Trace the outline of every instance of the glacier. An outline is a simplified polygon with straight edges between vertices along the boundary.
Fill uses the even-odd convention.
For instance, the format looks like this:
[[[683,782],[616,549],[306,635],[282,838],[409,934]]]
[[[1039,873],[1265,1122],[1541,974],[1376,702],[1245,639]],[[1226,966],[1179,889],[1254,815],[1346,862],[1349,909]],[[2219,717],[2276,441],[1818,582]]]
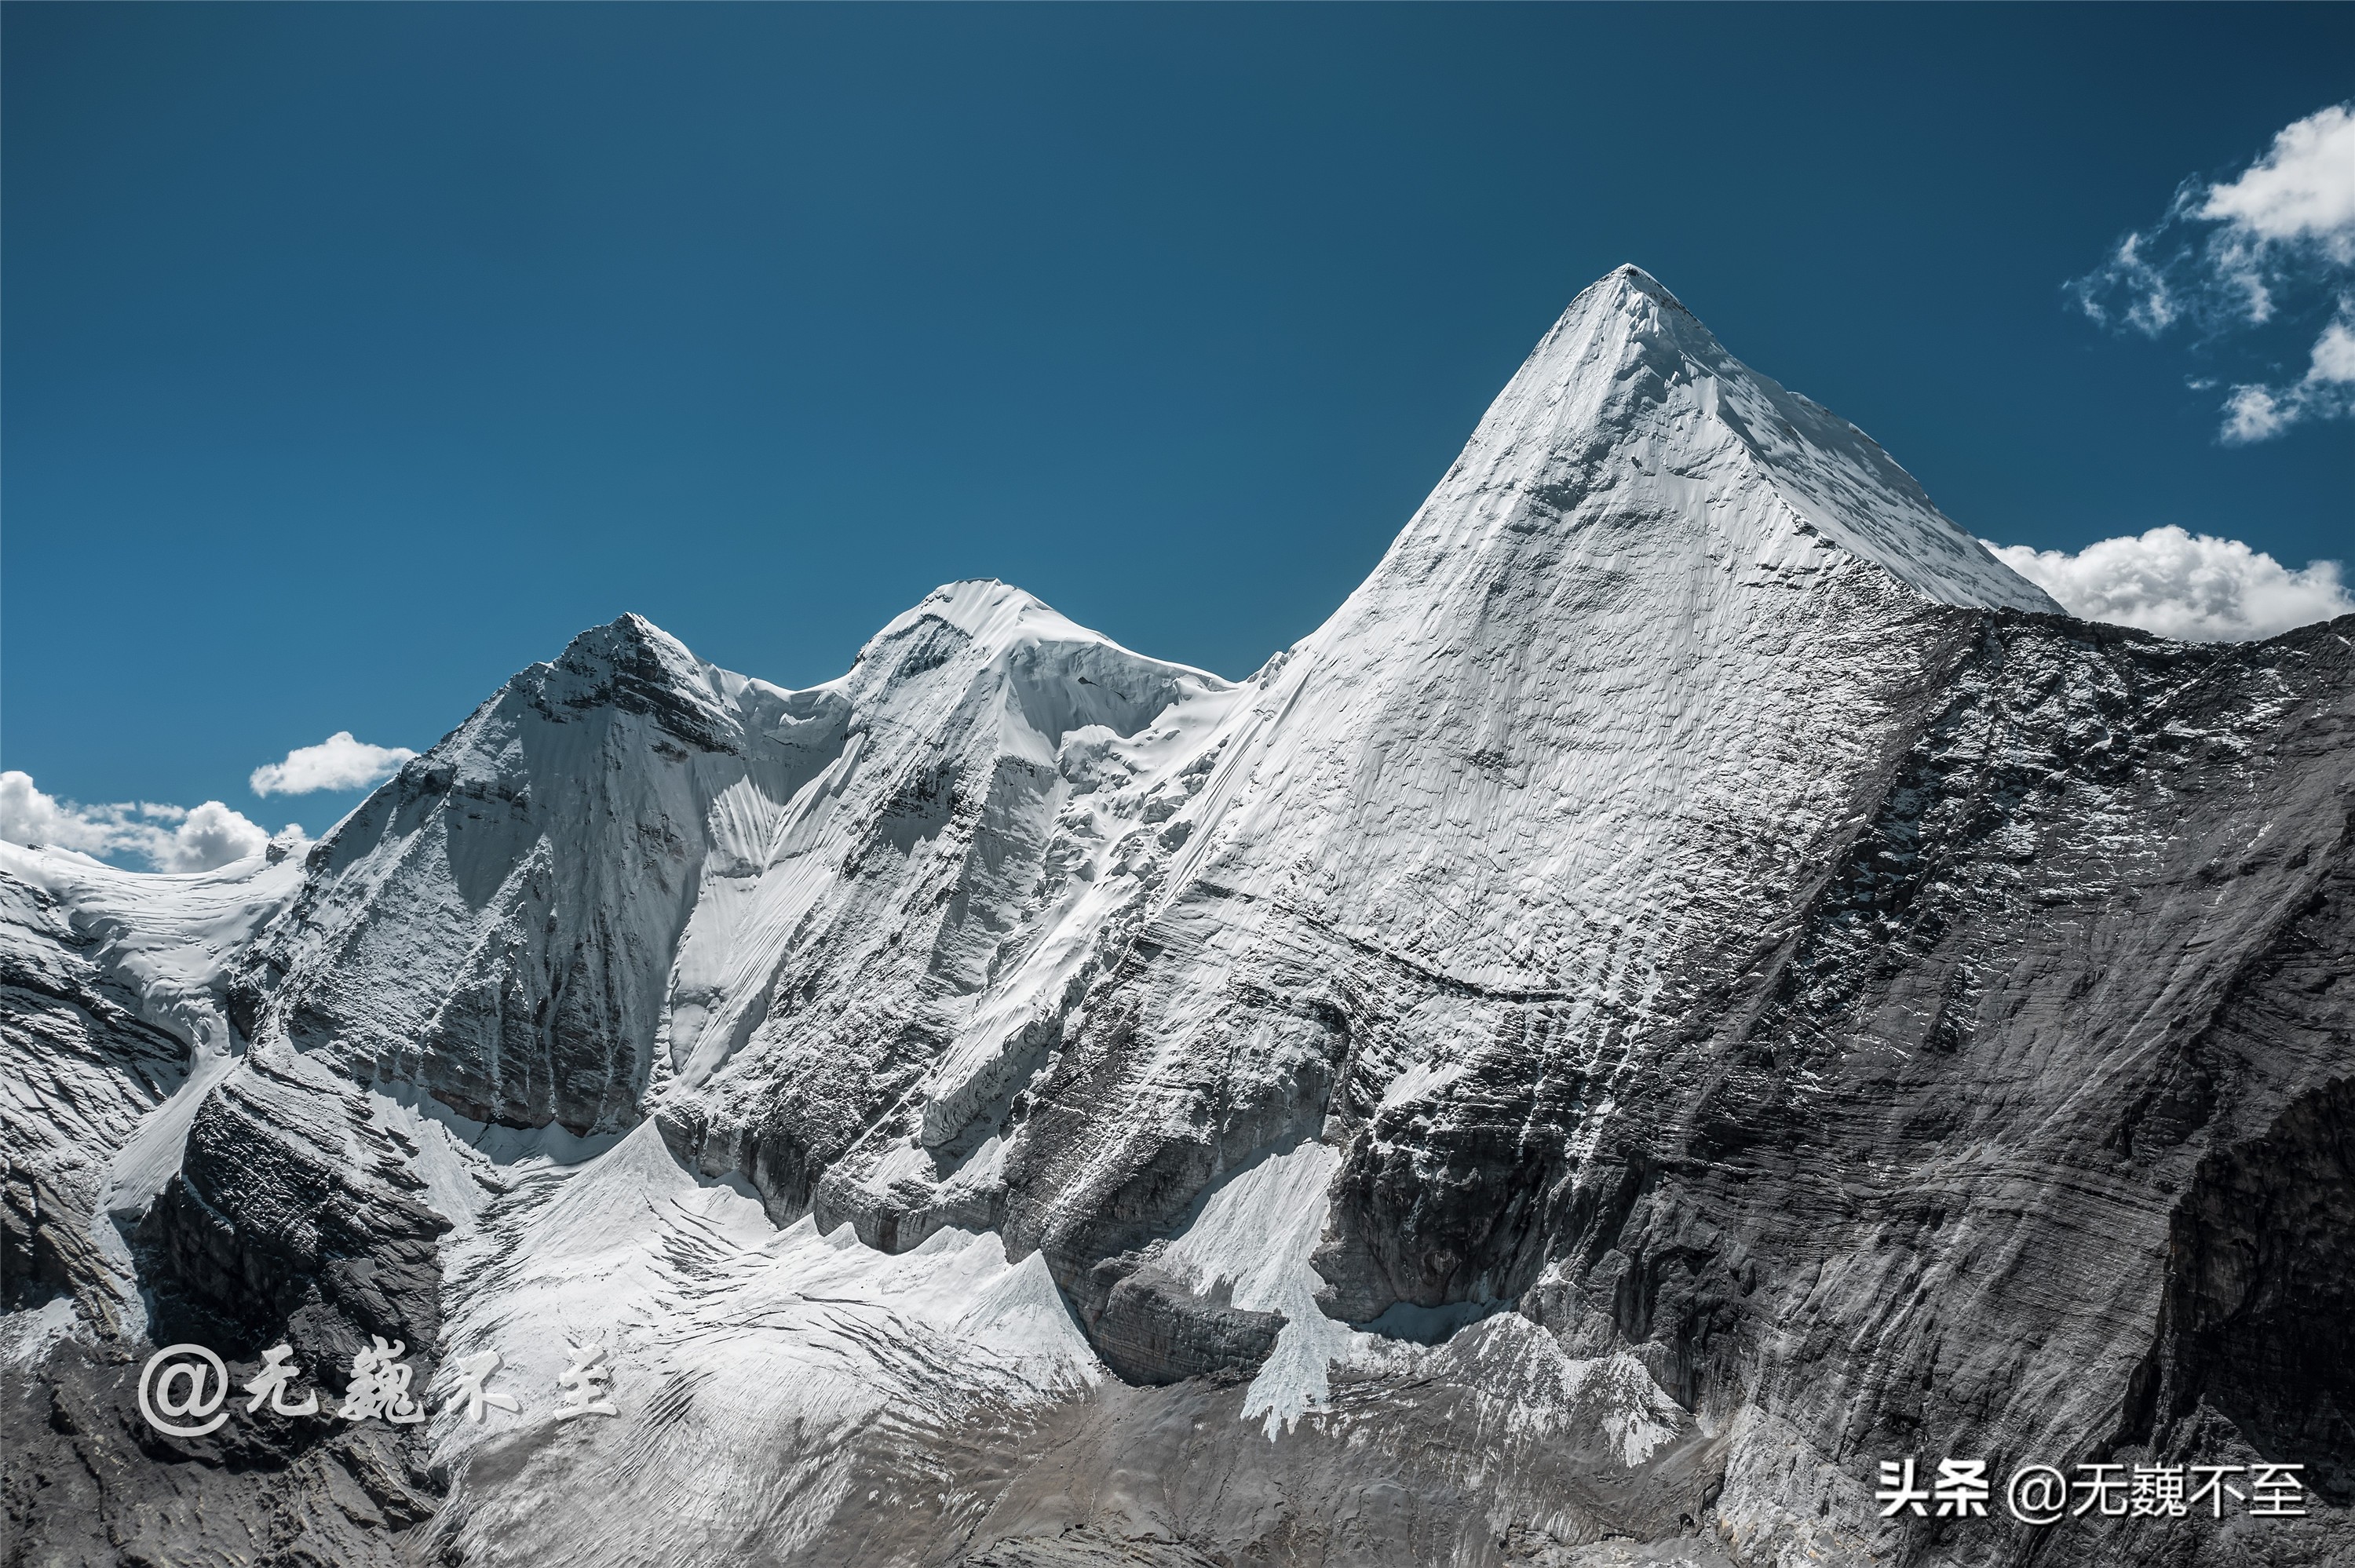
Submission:
[[[1241,683],[1134,652],[996,580],[947,584],[877,633],[840,679],[797,692],[719,669],[631,614],[520,673],[324,837],[198,876],[133,875],[61,851],[0,846],[8,1562],[1689,1564],[2355,1562],[2355,617],[2251,645],[2190,646],[2073,620],[1956,524],[1861,430],[1741,364],[1654,278],[1624,267],[1581,293],[1516,374],[1373,572],[1323,626]],[[1913,1454],[2082,1462],[2301,1463],[2310,1514],[2270,1521],[1881,1520],[1875,1462]],[[325,1383],[375,1334],[410,1351],[432,1412],[415,1430],[314,1419],[179,1440],[146,1428],[129,1393],[147,1352],[175,1338],[218,1345],[242,1377],[277,1342]],[[606,1347],[620,1417],[570,1422],[554,1406],[570,1345]],[[443,1403],[460,1358],[493,1350],[524,1408],[477,1423]]]

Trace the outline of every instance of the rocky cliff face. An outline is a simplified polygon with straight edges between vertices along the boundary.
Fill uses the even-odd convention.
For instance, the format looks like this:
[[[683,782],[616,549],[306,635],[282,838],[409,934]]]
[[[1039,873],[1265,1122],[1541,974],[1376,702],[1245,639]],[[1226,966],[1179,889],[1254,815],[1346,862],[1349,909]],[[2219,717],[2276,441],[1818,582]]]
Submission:
[[[522,674],[301,859],[217,874],[206,893],[9,851],[5,1046],[30,1089],[10,1102],[8,1354],[37,1373],[9,1403],[11,1521],[32,1561],[99,1561],[131,1539],[286,1561],[663,1563],[2350,1563],[2355,1465],[2355,620],[2249,646],[2192,648],[2073,621],[1986,554],[1861,432],[1738,364],[1661,287],[1630,268],[1584,292],[1526,363],[1378,569],[1326,626],[1241,685],[1128,652],[998,583],[952,584],[882,630],[842,680],[794,693],[718,670],[631,616]],[[456,1358],[497,1349],[526,1408],[477,1425],[447,1409],[407,1434],[321,1421],[250,1453],[155,1450],[68,1494],[46,1480],[141,1439],[124,1379],[167,1330],[250,1359],[282,1338],[323,1368],[397,1332],[442,1391]],[[1878,1520],[1879,1458],[2303,1464],[2316,1494],[2306,1520]],[[611,1349],[620,1417],[563,1424],[551,1414],[569,1342]]]

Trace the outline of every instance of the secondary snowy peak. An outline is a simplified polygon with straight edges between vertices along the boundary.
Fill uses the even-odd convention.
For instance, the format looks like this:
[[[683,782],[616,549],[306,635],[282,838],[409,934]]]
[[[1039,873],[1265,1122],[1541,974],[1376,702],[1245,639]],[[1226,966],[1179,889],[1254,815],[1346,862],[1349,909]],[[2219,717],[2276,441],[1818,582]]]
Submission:
[[[1493,403],[1457,461],[1360,595],[1402,572],[1419,583],[1476,568],[1471,560],[1508,532],[1593,533],[1579,556],[1582,570],[1613,571],[1619,531],[1628,527],[1702,529],[1712,535],[1710,555],[1730,567],[1805,577],[1823,565],[1810,547],[1827,541],[1938,603],[2057,612],[2061,608],[1937,511],[1919,484],[1859,429],[1734,359],[1705,327],[1649,274],[1627,265],[1589,287],[1571,304]]]
[[[860,652],[861,662],[879,646],[888,644],[925,622],[935,621],[954,629],[985,648],[995,649],[1023,642],[1080,642],[1118,647],[1108,637],[1072,621],[1025,590],[994,578],[973,578],[945,584],[887,624]]]
[[[846,1125],[804,1133],[824,1158],[858,1133],[891,1073],[912,1074],[954,1033],[972,997],[1026,939],[1026,912],[1065,801],[1167,752],[1170,736],[1129,744],[1175,706],[1234,690],[1216,676],[1135,654],[1004,583],[948,584],[884,627],[840,679],[795,692],[717,668],[636,614],[581,632],[554,661],[528,667],[368,800],[309,857],[310,882],[260,957],[258,1037],[327,1051],[352,1076],[408,1080],[474,1120],[613,1130],[636,1122],[650,1087],[694,1092],[750,1042],[814,1053],[813,1073],[841,1076]],[[733,1128],[737,1106],[697,1111],[698,1126]],[[798,1204],[805,1184],[790,1174],[767,1185]]]
[[[1206,672],[1140,655],[1061,615],[1030,594],[994,579],[970,579],[943,586],[891,621],[863,647],[852,672],[831,686],[896,722],[969,728],[969,718],[956,715],[975,705],[991,709],[996,738],[1010,751],[1050,764],[1066,734],[1098,726],[1124,737],[1183,695],[1227,691],[1231,683]]]

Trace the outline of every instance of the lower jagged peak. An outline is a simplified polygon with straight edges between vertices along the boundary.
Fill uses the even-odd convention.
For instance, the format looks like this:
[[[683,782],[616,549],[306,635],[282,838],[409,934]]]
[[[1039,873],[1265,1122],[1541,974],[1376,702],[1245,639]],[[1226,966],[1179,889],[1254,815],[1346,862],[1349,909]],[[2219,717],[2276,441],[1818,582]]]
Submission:
[[[585,630],[575,636],[554,662],[559,667],[586,671],[593,669],[660,668],[678,676],[692,678],[704,665],[681,641],[636,611],[627,611],[612,621]]]
[[[707,751],[731,750],[737,723],[732,697],[742,680],[697,657],[685,644],[637,612],[626,612],[612,621],[578,633],[552,663],[534,666],[509,683],[550,718],[607,706],[648,715],[677,737]]]
[[[1870,563],[1923,597],[1951,605],[2057,612],[2061,608],[1937,510],[1919,483],[1859,428],[1738,361],[1672,292],[1638,267],[1623,265],[1580,293],[1540,342],[1484,416],[1462,454],[1391,553],[1431,566],[1494,537],[1499,527],[1576,529],[1612,516],[1648,516],[1653,526],[1709,525],[1711,512],[1733,491],[1764,483],[1779,497],[1785,514],[1776,537],[1742,541],[1753,549],[1779,554],[1793,534],[1809,535]]]

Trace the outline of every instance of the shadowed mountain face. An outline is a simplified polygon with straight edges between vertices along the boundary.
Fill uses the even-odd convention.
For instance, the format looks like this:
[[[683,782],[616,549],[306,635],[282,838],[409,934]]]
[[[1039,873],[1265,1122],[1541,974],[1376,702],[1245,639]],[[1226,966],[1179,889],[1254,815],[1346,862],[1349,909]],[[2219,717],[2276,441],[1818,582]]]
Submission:
[[[135,877],[48,851],[0,849],[0,1037],[8,1052],[5,1435],[12,1561],[572,1563],[2355,1563],[2355,620],[2246,646],[2189,647],[2073,620],[1989,556],[1861,432],[1738,364],[1656,281],[1627,268],[1579,296],[1377,569],[1326,626],[1241,684],[1127,652],[997,582],[951,584],[879,632],[841,680],[797,693],[716,669],[634,616],[519,675],[306,853],[194,877]],[[2306,1518],[2066,1520],[1877,1517],[1878,1461],[2027,1463],[2302,1465]],[[133,1407],[140,1362],[172,1339],[213,1344],[242,1383],[277,1343],[332,1392],[375,1335],[400,1340],[433,1409],[418,1425],[238,1416],[216,1438],[159,1438]],[[606,1347],[616,1416],[564,1419],[559,1375],[583,1343]],[[494,1350],[520,1409],[468,1418],[458,1363]]]

